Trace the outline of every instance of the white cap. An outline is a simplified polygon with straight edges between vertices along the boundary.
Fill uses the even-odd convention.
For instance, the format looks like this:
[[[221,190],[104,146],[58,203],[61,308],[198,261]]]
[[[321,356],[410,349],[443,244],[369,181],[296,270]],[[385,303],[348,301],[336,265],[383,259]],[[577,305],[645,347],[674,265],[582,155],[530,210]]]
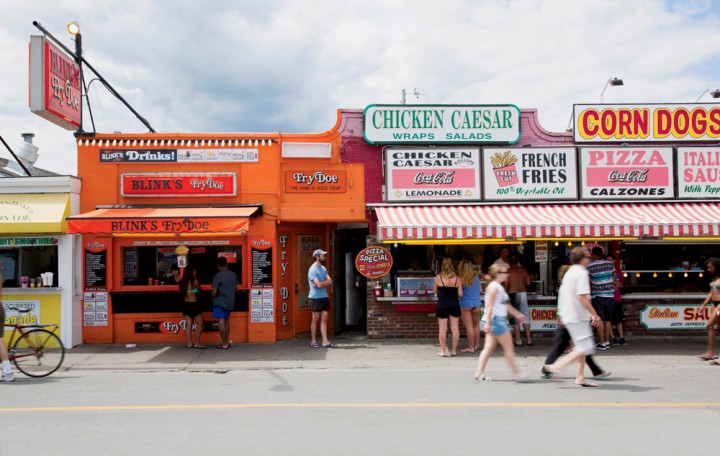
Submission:
[[[314,251],[312,256],[315,258],[321,255],[324,255],[328,253],[324,250],[318,249]]]

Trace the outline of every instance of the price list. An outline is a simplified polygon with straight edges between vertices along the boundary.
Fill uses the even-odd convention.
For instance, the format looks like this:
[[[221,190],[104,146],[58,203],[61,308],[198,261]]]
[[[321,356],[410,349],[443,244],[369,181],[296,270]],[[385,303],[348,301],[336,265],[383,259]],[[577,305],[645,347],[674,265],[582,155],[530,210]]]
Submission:
[[[106,251],[96,252],[85,251],[85,288],[102,287],[106,287],[106,262],[107,256]]]
[[[258,250],[253,248],[251,251],[252,255],[252,284],[273,284],[272,269],[272,249]]]

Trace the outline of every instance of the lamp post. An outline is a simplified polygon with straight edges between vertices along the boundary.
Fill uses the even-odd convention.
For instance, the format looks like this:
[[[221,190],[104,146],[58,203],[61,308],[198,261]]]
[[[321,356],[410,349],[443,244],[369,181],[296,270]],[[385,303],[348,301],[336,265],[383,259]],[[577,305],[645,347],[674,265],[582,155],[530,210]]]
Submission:
[[[604,104],[604,94],[608,87],[611,86],[623,86],[624,84],[623,80],[616,77],[608,80],[603,90],[602,91],[600,96],[601,100],[601,104]]]
[[[717,89],[711,92],[710,93],[711,97],[715,99],[716,99],[720,98],[720,89]],[[697,97],[696,103],[700,101],[700,100],[710,89],[708,88],[703,91],[698,98]]]
[[[82,96],[82,86],[84,83],[82,61],[82,36],[80,32],[80,27],[77,21],[72,21],[67,26],[67,32],[75,37],[75,51],[74,58],[76,63],[80,69],[81,93]],[[83,134],[83,122],[82,105],[81,103],[80,116],[80,124],[75,134],[77,136]]]

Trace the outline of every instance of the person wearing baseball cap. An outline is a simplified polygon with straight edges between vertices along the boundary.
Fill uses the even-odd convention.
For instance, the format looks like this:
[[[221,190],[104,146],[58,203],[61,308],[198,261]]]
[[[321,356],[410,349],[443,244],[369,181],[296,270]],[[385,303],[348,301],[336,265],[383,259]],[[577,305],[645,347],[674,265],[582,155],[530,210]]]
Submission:
[[[311,329],[311,348],[320,348],[316,341],[316,331],[319,320],[320,326],[320,331],[322,338],[322,348],[336,348],[336,345],[331,343],[328,339],[327,334],[327,326],[328,312],[330,308],[330,303],[327,290],[332,284],[332,280],[323,264],[325,262],[327,252],[321,249],[316,249],[312,255],[315,261],[308,270],[309,290],[308,296],[311,306],[312,314]]]

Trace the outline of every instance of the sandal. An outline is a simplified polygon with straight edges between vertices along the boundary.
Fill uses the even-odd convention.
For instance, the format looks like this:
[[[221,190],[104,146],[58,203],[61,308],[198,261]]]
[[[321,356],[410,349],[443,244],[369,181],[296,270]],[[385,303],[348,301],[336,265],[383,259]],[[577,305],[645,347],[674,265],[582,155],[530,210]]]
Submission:
[[[709,361],[718,359],[718,357],[716,356],[710,355],[712,356],[708,356],[702,355],[704,356],[700,356],[699,358],[704,361]]]
[[[712,359],[708,361],[708,364],[711,365],[716,366],[720,366],[720,361],[716,359]]]
[[[461,352],[464,353],[474,353],[474,350],[473,350],[469,348],[465,348],[467,349],[462,349]]]
[[[334,343],[330,343],[326,345],[322,345],[322,348],[331,349],[337,348],[337,345],[333,344]]]
[[[202,345],[196,345],[191,348],[200,349],[206,349],[209,347]]]
[[[574,383],[574,386],[578,387],[589,388],[596,388],[600,386],[598,384],[587,381],[583,383]]]
[[[477,382],[484,381],[489,382],[493,381],[492,378],[488,377],[483,374],[479,377],[474,377],[474,381]]]
[[[534,345],[532,341],[528,342],[525,344],[528,346],[532,346]]]
[[[523,346],[523,343],[521,342],[517,343],[519,342],[513,342],[513,345],[517,347],[519,347]]]
[[[311,342],[310,344],[311,348],[319,348],[319,345],[315,342]]]
[[[215,347],[218,349],[226,350],[230,348],[230,346],[228,345],[222,345],[222,344]]]

